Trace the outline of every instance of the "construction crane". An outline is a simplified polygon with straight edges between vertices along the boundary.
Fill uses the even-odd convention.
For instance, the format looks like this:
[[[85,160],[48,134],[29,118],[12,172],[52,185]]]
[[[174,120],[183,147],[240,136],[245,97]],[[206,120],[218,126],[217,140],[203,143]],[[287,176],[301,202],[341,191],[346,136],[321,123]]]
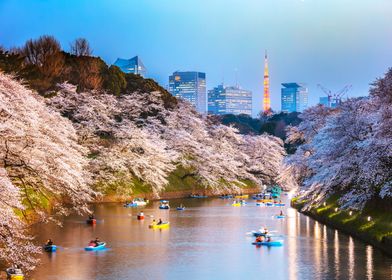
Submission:
[[[334,93],[333,92],[322,85],[320,84],[316,85],[327,95],[328,99],[328,107],[331,107],[338,106],[341,102],[342,97],[352,88],[352,85],[350,84],[346,85],[340,90]]]

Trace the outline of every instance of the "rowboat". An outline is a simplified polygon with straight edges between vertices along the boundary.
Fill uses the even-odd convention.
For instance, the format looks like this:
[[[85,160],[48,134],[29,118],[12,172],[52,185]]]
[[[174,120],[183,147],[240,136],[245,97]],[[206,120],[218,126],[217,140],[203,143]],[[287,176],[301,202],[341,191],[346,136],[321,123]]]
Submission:
[[[106,248],[106,243],[104,242],[99,243],[97,246],[91,245],[90,245],[84,248],[87,251],[95,251],[102,250]]]
[[[162,229],[167,228],[171,225],[170,224],[169,222],[165,222],[161,224],[151,224],[150,223],[149,228],[154,229]]]
[[[248,199],[249,197],[249,195],[237,195],[233,198],[238,199]]]
[[[263,245],[264,246],[282,246],[283,244],[283,240],[276,240],[274,241],[269,241],[255,242],[251,243],[254,245],[261,246]]]

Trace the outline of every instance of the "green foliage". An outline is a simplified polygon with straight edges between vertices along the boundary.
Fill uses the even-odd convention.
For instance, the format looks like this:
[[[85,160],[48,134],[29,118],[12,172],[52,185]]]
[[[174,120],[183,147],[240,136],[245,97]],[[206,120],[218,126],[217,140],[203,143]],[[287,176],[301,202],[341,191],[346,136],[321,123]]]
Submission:
[[[245,114],[235,115],[231,114],[227,114],[220,117],[220,122],[225,125],[233,125],[238,129],[241,134],[259,134],[262,125],[262,121],[259,119],[253,118],[250,116]]]
[[[338,203],[339,195],[335,194],[328,199],[325,204],[323,204],[311,210],[311,214],[330,224],[334,225],[348,232],[359,234],[366,237],[370,240],[374,240],[379,242],[383,240],[383,238],[390,238],[392,235],[392,213],[388,210],[391,204],[391,201],[387,199],[376,199],[369,201],[361,212],[357,211],[352,211],[350,216],[350,210],[341,210]],[[297,198],[292,200],[292,204],[299,209],[303,208],[304,202]],[[371,217],[369,221],[367,218]]]
[[[33,187],[26,185],[24,185],[21,189],[22,203],[25,209],[21,210],[15,210],[17,215],[29,222],[34,221],[38,211],[51,212],[52,203],[55,198],[55,196],[51,194],[38,191]]]
[[[292,113],[282,113],[270,115],[265,115],[259,118],[252,118],[251,116],[243,114],[239,115],[228,114],[226,115],[215,117],[223,124],[228,125],[232,125],[238,129],[241,134],[247,134],[254,135],[266,133],[280,138],[284,141],[286,140],[286,130],[288,126],[297,126],[302,121],[299,117],[299,113],[294,112]],[[286,151],[290,154],[295,153],[296,146],[291,144],[285,144]]]
[[[177,104],[177,99],[173,96],[167,91],[155,82],[154,80],[150,79],[145,79],[139,75],[131,74],[123,74],[125,75],[126,83],[126,92],[140,92],[142,93],[155,91],[159,91],[161,94],[162,99],[164,103],[165,108],[174,108]]]
[[[104,73],[104,89],[108,90],[111,94],[118,96],[126,89],[127,84],[124,73],[117,66],[111,65]]]
[[[18,75],[20,70],[22,69],[22,65],[24,60],[24,57],[18,54],[16,54],[5,51],[0,50],[0,69],[7,73],[12,73]]]
[[[117,179],[108,184],[105,182],[100,182],[95,185],[95,189],[108,196],[112,195],[125,197],[137,195],[148,194],[152,192],[152,188],[141,180],[134,177],[130,179],[122,177],[121,174],[116,174]],[[165,189],[165,192],[179,192],[184,191],[195,192],[199,191],[201,193],[206,190],[205,186],[201,185],[191,168],[185,168],[180,165],[168,176],[168,184]],[[243,189],[257,188],[256,183],[250,180],[242,180],[242,184],[237,186]],[[225,182],[221,183],[225,185]]]

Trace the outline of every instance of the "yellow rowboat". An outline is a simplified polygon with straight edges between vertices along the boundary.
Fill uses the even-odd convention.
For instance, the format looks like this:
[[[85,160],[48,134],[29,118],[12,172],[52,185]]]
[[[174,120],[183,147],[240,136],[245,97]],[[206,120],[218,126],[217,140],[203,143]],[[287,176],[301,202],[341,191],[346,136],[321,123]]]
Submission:
[[[158,224],[151,224],[150,223],[149,228],[154,229],[158,229],[169,228],[170,224],[169,222],[164,222],[166,223]]]
[[[241,203],[233,203],[232,206],[236,207],[240,207],[241,205]]]
[[[265,203],[274,203],[274,200],[270,199],[259,199],[261,200],[257,200],[256,202]]]
[[[236,194],[235,199],[248,199],[249,197],[249,195],[237,195]]]

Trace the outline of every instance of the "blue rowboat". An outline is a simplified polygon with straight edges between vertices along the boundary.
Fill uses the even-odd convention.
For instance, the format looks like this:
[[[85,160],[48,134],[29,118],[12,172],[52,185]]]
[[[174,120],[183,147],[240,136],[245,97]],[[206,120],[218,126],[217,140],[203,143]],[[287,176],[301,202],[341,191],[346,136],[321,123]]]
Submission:
[[[105,242],[101,242],[98,246],[88,246],[84,248],[87,251],[95,251],[102,250],[106,248],[106,244]]]
[[[192,195],[191,193],[190,198],[206,198],[209,196],[201,195]]]
[[[55,245],[44,245],[44,251],[49,252],[56,252],[57,248],[57,246]]]
[[[253,245],[262,246],[275,246],[273,247],[282,246],[283,244],[283,240],[274,240],[276,241],[271,241],[267,242],[267,241],[258,242],[254,242],[252,243]]]
[[[280,207],[286,206],[285,205],[285,203],[275,203],[275,206]]]

